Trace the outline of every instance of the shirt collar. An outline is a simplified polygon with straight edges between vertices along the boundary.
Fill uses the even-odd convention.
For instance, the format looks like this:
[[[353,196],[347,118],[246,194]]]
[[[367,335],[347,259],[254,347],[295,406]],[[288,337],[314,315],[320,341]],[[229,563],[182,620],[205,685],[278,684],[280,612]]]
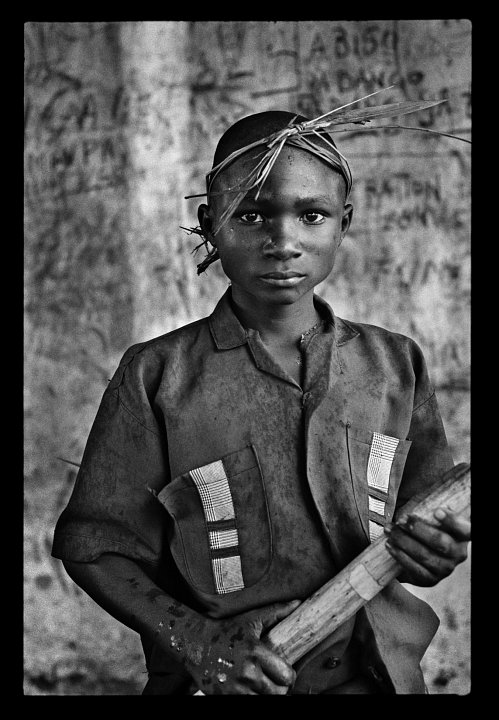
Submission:
[[[210,330],[216,346],[219,350],[228,350],[242,345],[247,342],[247,333],[245,328],[241,325],[232,308],[231,301],[231,291],[229,287],[217,304],[213,312],[208,319]]]
[[[217,304],[213,312],[208,318],[210,330],[216,346],[219,350],[226,350],[241,346],[248,341],[248,333],[239,321],[232,308],[231,301],[231,291],[229,287]],[[360,334],[346,322],[335,315],[329,304],[318,295],[314,295],[314,301],[320,314],[335,330],[335,345],[342,345]]]

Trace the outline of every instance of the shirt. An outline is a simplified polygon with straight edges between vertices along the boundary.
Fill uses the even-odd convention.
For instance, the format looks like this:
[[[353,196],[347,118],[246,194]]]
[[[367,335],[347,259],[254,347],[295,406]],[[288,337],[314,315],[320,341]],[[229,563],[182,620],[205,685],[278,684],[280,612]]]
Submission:
[[[89,436],[73,493],[57,524],[54,537],[53,556],[87,563],[105,552],[116,552],[156,568],[158,584],[168,593],[211,618],[222,618],[270,603],[308,597],[370,544],[410,497],[433,484],[453,465],[435,396],[420,348],[412,339],[376,326],[341,320],[318,295],[313,300],[324,322],[323,331],[313,333],[305,340],[303,388],[298,385],[271,357],[256,330],[244,328],[233,311],[229,288],[210,316],[127,350],[106,389]],[[296,664],[298,675],[319,693],[336,682],[327,666],[331,656],[342,659],[354,627],[365,648],[361,662],[397,692],[424,692],[419,662],[439,623],[432,610],[395,580],[353,618]],[[172,672],[172,661],[144,644],[149,672]]]

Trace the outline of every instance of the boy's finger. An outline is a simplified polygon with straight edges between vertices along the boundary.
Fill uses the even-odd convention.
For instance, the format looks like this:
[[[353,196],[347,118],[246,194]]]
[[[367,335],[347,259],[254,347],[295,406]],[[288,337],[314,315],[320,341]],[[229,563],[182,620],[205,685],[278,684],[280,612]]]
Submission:
[[[278,682],[274,682],[270,677],[262,673],[255,687],[257,690],[258,694],[287,694],[289,687],[291,683],[283,685]]]
[[[411,578],[417,579],[421,585],[431,586],[436,584],[442,576],[442,574],[427,567],[416,560],[399,547],[395,546],[390,543],[386,544],[387,549],[390,553],[400,564],[404,568]]]
[[[454,565],[456,560],[460,560],[465,552],[461,543],[457,543],[450,535],[426,524],[423,528],[420,524],[415,524],[412,531],[406,531],[395,525],[389,535],[389,542],[395,547],[399,548],[423,565],[430,568],[434,567],[439,572],[447,570],[447,566]]]
[[[262,624],[264,630],[268,630],[279,621],[285,618],[301,604],[301,601],[297,600],[293,600],[285,603],[276,603],[262,610],[260,615]]]
[[[258,658],[260,666],[264,674],[276,685],[288,687],[294,683],[296,676],[296,672],[287,662],[268,647],[263,644],[255,648],[255,654]]]
[[[404,542],[404,537],[411,537],[422,543],[433,551],[445,557],[452,557],[456,552],[456,538],[445,529],[441,527],[436,527],[415,516],[409,516],[409,517],[395,524],[390,531],[390,536],[399,544]]]
[[[471,522],[466,517],[448,511],[442,508],[438,508],[434,513],[434,517],[439,521],[441,527],[451,534],[455,539],[465,541],[471,541]]]

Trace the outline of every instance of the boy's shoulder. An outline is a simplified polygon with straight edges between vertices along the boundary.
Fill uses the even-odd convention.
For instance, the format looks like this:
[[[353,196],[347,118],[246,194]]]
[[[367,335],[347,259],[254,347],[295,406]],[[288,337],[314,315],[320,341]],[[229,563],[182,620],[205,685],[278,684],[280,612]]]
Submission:
[[[337,346],[342,346],[348,344],[354,350],[357,343],[350,344],[351,339],[359,342],[385,344],[393,346],[398,346],[404,349],[418,347],[416,342],[410,337],[403,333],[389,329],[380,325],[347,319],[336,314],[328,303],[321,296],[315,295],[316,300],[323,308],[322,312],[335,326],[335,338]]]
[[[210,343],[208,317],[204,317],[186,324],[170,331],[142,342],[131,345],[124,353],[109,387],[120,384],[125,371],[141,377],[144,383],[154,382],[154,378],[160,376],[165,368],[165,364],[185,363],[186,356],[192,357],[195,347],[202,352],[208,348]]]
[[[341,331],[339,344],[341,344],[341,337],[342,335],[348,339],[354,338],[363,343],[372,346],[410,354],[411,356],[415,354],[421,354],[421,349],[416,341],[408,335],[401,332],[395,331],[379,325],[349,320],[337,317]]]
[[[343,324],[353,330],[356,334],[368,336],[372,336],[397,339],[401,342],[413,342],[412,338],[405,334],[397,331],[391,330],[383,326],[370,323],[360,322],[342,318],[336,318]]]
[[[187,342],[198,337],[199,333],[208,328],[209,315],[180,326],[160,335],[151,338],[141,343],[135,344],[131,349],[138,346],[138,351],[162,352],[163,348],[167,349],[172,348],[179,344]]]

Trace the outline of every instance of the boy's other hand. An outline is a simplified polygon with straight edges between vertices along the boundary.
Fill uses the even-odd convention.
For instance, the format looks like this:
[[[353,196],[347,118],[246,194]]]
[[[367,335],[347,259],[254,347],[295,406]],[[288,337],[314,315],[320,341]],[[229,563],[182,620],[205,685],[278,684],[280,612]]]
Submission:
[[[300,605],[300,601],[296,600],[285,603],[278,603],[241,614],[227,620],[206,620],[202,628],[198,627],[194,641],[197,647],[197,652],[193,653],[186,663],[186,668],[205,695],[226,694],[286,694],[294,682],[296,674],[292,667],[260,638],[278,622],[287,616]]]
[[[421,586],[432,586],[452,573],[456,566],[466,560],[468,553],[468,544],[471,539],[471,522],[464,517],[439,508],[433,515],[438,522],[438,528],[415,516],[409,516],[393,524],[385,527],[387,538],[386,546],[391,555],[402,565],[403,571],[398,577],[399,581]]]

